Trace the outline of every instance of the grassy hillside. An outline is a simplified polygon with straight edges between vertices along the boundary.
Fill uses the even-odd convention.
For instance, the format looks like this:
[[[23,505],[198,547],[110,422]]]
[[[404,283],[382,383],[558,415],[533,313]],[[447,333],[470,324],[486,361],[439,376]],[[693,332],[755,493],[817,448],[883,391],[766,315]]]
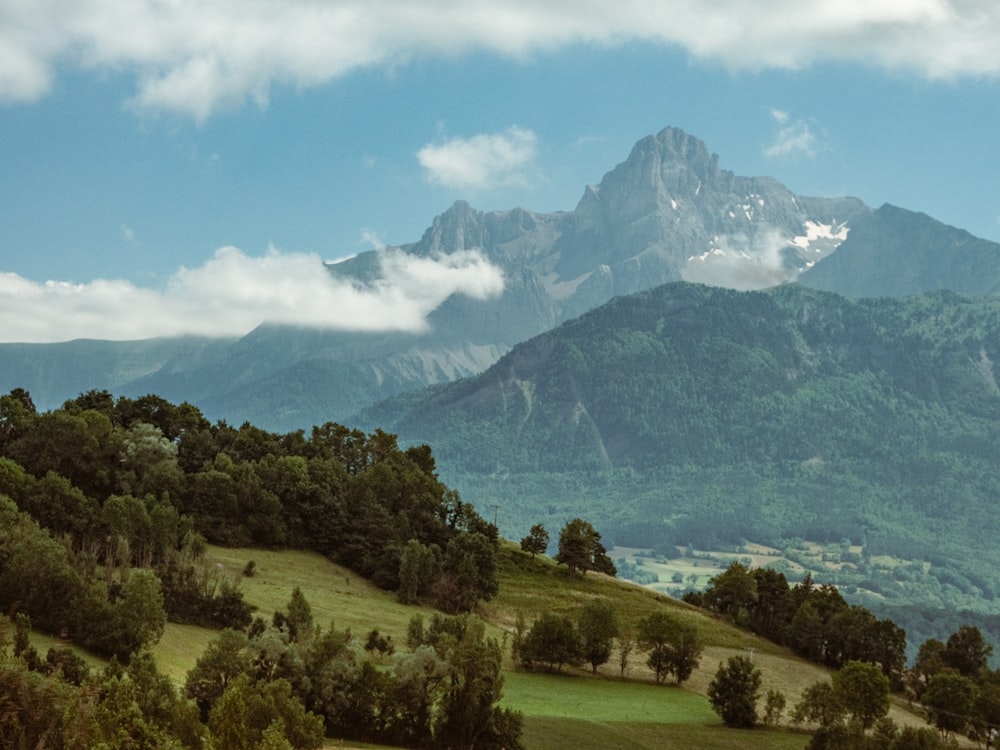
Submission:
[[[616,653],[594,678],[587,671],[568,668],[561,674],[518,672],[508,658],[504,705],[524,712],[526,748],[581,750],[611,747],[734,748],[802,748],[807,736],[786,726],[775,730],[740,731],[725,729],[704,696],[716,667],[730,655],[751,653],[764,678],[764,689],[782,689],[792,707],[805,688],[828,673],[778,647],[650,589],[592,573],[583,577],[571,576],[547,557],[532,558],[511,544],[504,544],[500,554],[500,594],[478,609],[494,636],[506,644],[518,611],[530,622],[544,609],[574,616],[585,601],[602,597],[612,602],[626,625],[657,609],[667,608],[674,616],[696,626],[706,646],[700,666],[683,688],[655,685],[641,655],[632,654],[627,681],[621,678]],[[311,604],[315,622],[328,626],[331,621],[363,638],[375,625],[404,649],[407,622],[416,613],[429,617],[434,610],[399,604],[393,596],[317,554],[210,547],[207,557],[219,576],[237,580],[248,601],[264,616],[287,605],[293,587],[299,586]],[[215,633],[206,629],[170,624],[155,651],[162,669],[180,682]],[[896,706],[891,715],[897,722],[922,724],[922,720]],[[246,579],[240,573],[251,559],[255,564],[255,576]]]

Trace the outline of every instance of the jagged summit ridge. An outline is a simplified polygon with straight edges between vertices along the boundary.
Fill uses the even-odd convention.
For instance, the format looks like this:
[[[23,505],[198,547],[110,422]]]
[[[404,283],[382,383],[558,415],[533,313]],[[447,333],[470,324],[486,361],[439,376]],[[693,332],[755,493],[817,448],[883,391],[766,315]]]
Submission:
[[[512,276],[531,273],[556,310],[556,320],[567,320],[614,297],[680,279],[745,289],[760,288],[791,280],[842,243],[851,220],[869,210],[861,201],[850,198],[826,199],[797,196],[772,177],[741,177],[720,167],[720,159],[701,140],[678,128],[668,127],[637,142],[626,160],[605,174],[598,184],[587,186],[575,209],[569,212],[537,213],[521,208],[483,213],[461,200],[435,218],[419,242],[405,249],[418,254],[449,253],[477,247]]]
[[[726,169],[704,142],[678,128],[668,127],[635,143],[627,158],[586,189],[574,209],[546,214],[523,208],[483,212],[460,200],[434,219],[418,241],[395,248],[400,252],[428,256],[477,249],[503,270],[506,288],[500,297],[485,301],[453,295],[429,315],[429,330],[419,333],[342,333],[265,327],[242,340],[195,347],[168,342],[135,350],[101,341],[85,353],[77,347],[0,348],[0,369],[44,404],[55,405],[90,388],[106,388],[131,396],[154,392],[176,401],[197,401],[214,417],[237,423],[246,420],[275,429],[293,429],[346,418],[382,397],[482,371],[515,345],[620,296],[680,280],[741,289],[763,288],[796,279],[848,295],[885,295],[944,287],[967,293],[1000,293],[1000,247],[944,227],[925,216],[881,209],[875,214],[854,198],[810,198],[795,194],[772,177],[742,177]],[[327,266],[330,273],[362,285],[376,282],[383,275],[379,254],[373,251]],[[821,284],[821,271],[832,279]]]

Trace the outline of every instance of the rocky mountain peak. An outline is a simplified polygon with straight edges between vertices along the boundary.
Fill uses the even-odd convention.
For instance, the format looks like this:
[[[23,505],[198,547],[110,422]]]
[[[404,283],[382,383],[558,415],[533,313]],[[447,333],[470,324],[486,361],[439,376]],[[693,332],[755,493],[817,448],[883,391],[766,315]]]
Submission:
[[[720,174],[718,154],[710,154],[705,143],[678,128],[668,127],[637,142],[626,160],[607,173],[598,186],[588,186],[577,208],[577,213],[586,213],[600,202],[610,211],[632,219],[667,206],[675,208],[677,199],[697,199],[704,185],[717,183]]]
[[[422,255],[441,251],[454,252],[482,245],[481,231],[482,214],[474,209],[469,203],[463,200],[458,200],[449,209],[434,218],[431,225],[425,232],[415,249],[417,253]]]

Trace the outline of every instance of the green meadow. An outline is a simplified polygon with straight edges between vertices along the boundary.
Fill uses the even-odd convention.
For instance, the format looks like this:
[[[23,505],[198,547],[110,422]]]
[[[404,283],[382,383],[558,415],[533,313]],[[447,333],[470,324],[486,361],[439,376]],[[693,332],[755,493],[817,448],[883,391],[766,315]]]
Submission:
[[[750,654],[762,672],[764,691],[774,688],[784,691],[790,709],[807,686],[829,675],[826,670],[797,658],[785,650],[653,590],[600,575],[572,576],[545,556],[531,557],[506,542],[499,555],[501,593],[478,608],[493,634],[509,649],[510,636],[519,611],[529,624],[543,609],[574,616],[584,601],[599,597],[612,601],[626,627],[651,611],[666,607],[674,616],[696,625],[705,646],[700,666],[683,687],[655,685],[641,653],[632,653],[623,679],[617,652],[594,676],[586,669],[566,668],[559,674],[517,671],[509,658],[502,704],[524,713],[524,745],[529,750],[585,750],[603,748],[691,748],[697,750],[736,748],[803,748],[809,736],[784,722],[776,729],[733,730],[725,728],[704,695],[718,665],[733,654]],[[217,576],[237,583],[247,599],[265,619],[287,605],[293,588],[299,586],[312,607],[315,622],[323,627],[349,628],[360,638],[376,627],[404,649],[407,623],[416,613],[430,618],[433,608],[399,604],[395,597],[316,553],[210,547],[207,554],[208,568]],[[154,651],[163,670],[180,683],[215,633],[203,628],[170,624]],[[898,723],[923,725],[923,719],[896,705],[890,714]],[[251,559],[254,563],[254,576],[245,578],[241,573]],[[361,747],[334,743],[328,747]]]

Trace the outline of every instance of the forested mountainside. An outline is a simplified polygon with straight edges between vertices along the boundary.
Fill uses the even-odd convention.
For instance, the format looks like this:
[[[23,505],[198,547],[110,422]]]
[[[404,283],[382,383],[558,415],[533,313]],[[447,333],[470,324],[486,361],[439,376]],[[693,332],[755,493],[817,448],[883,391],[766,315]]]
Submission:
[[[442,476],[479,507],[500,505],[508,526],[519,530],[541,509],[554,518],[583,513],[599,522],[616,544],[650,548],[665,544],[736,548],[747,540],[790,551],[801,540],[844,542],[863,548],[860,556],[835,567],[837,582],[884,605],[917,600],[926,605],[997,611],[996,499],[1000,494],[1000,396],[994,364],[1000,357],[1000,299],[967,298],[946,291],[907,298],[856,301],[790,284],[765,292],[743,292],[678,283],[619,299],[515,348],[483,375],[387,402],[365,414],[362,424],[381,424],[408,440],[434,443]],[[879,568],[883,554],[898,562]]]

